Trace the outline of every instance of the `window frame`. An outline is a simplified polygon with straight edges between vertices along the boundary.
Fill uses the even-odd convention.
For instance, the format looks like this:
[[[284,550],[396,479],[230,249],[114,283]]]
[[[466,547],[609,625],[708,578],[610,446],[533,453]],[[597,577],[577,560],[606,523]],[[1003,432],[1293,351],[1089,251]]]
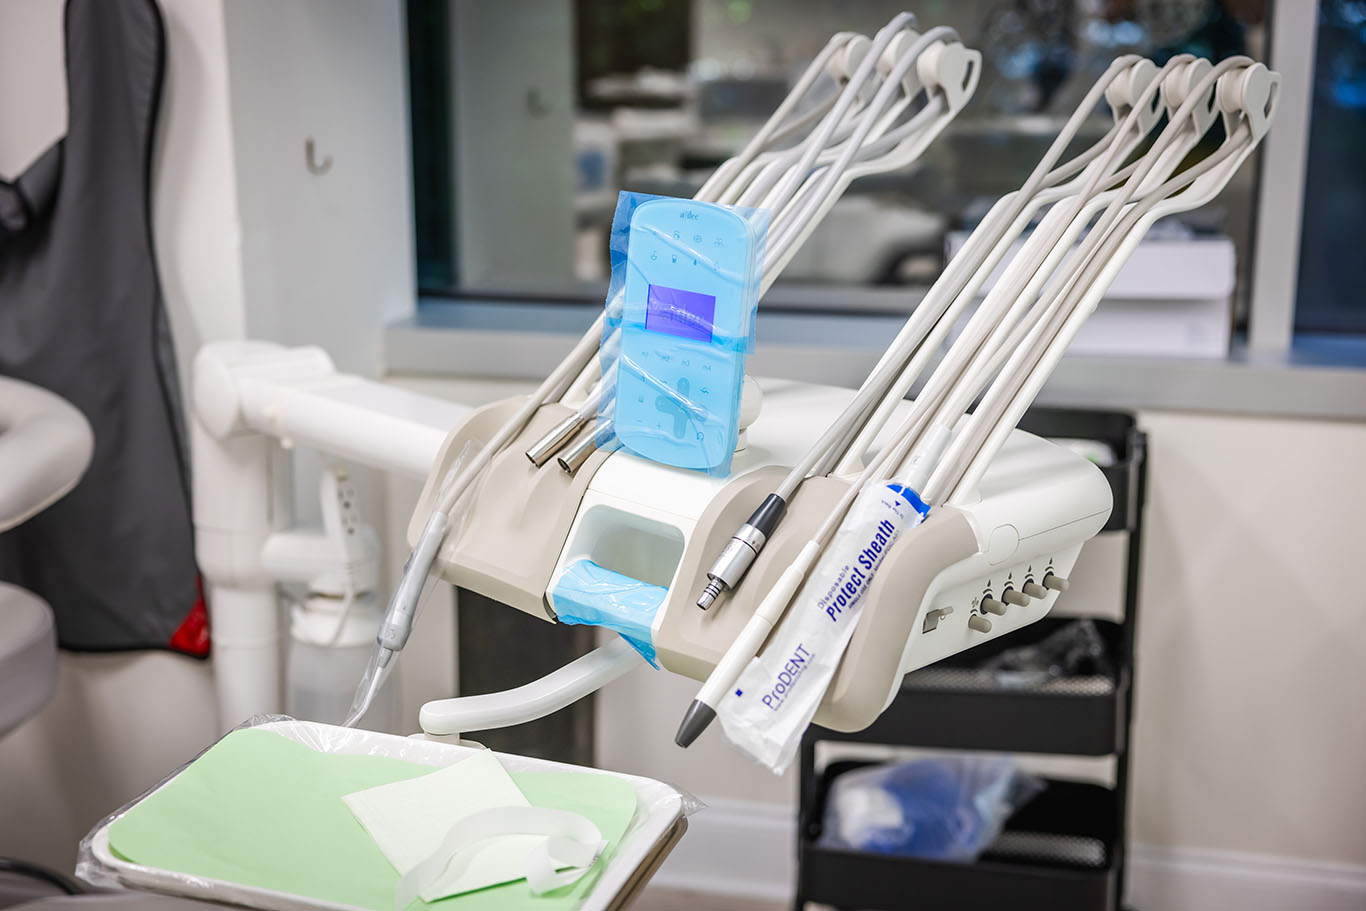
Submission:
[[[1274,0],[1270,8],[1268,66],[1282,74],[1281,94],[1274,124],[1263,140],[1253,234],[1254,258],[1248,322],[1248,348],[1257,353],[1289,353],[1295,341],[1295,317],[1304,190],[1313,90],[1319,3],[1314,0]]]
[[[1260,150],[1253,215],[1247,333],[1235,335],[1233,350],[1219,362],[1233,367],[1250,359],[1275,359],[1290,369],[1306,369],[1306,360],[1316,366],[1338,365],[1355,369],[1366,366],[1366,333],[1346,332],[1318,348],[1320,337],[1296,336],[1295,319],[1300,242],[1319,13],[1316,0],[1269,0],[1267,64],[1284,76],[1277,117]],[[893,287],[818,285],[780,282],[764,297],[765,312],[818,316],[840,315],[872,323],[891,314],[911,313],[927,289],[901,286]],[[553,303],[573,309],[596,305],[605,291],[606,282],[569,281],[548,284],[516,281],[496,289],[472,285],[435,293],[418,289],[419,318],[400,328],[405,334],[421,324],[449,326],[451,310],[468,303],[486,323],[488,304],[498,302],[534,306]],[[458,137],[472,128],[468,122],[462,124],[458,90],[451,99],[452,128]],[[456,230],[456,276],[460,285],[460,249],[469,233]],[[454,189],[460,194],[462,178],[457,174]],[[512,319],[508,332],[522,331]]]

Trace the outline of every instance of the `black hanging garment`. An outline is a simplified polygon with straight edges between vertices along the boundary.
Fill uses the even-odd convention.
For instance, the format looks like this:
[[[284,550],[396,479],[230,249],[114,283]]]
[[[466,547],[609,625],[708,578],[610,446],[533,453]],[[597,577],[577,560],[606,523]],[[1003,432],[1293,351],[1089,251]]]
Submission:
[[[79,486],[52,507],[0,537],[0,578],[36,592],[54,608],[60,645],[69,649],[100,651],[164,647],[200,656],[208,653],[208,635],[194,558],[185,439],[171,338],[157,276],[151,232],[150,185],[153,143],[165,61],[165,35],[154,0],[70,0],[66,7],[65,39],[69,118],[68,134],[14,182],[0,182],[0,373],[50,389],[79,408],[94,429],[94,460]]]

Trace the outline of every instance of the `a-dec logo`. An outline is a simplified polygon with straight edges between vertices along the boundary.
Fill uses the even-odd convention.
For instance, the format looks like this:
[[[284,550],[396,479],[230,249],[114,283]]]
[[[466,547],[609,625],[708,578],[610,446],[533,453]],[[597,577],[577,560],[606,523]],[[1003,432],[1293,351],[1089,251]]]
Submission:
[[[697,213],[689,210],[683,210],[680,214],[680,219],[691,220],[697,220],[701,217]]]

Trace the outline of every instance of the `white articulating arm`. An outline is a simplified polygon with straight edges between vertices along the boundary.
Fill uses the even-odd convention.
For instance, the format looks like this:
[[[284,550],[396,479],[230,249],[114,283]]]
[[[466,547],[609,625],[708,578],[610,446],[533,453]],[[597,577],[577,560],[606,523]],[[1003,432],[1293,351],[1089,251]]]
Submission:
[[[568,706],[641,665],[644,659],[624,639],[617,639],[575,660],[546,676],[517,688],[496,693],[438,700],[426,703],[420,711],[420,727],[429,735],[448,737],[465,733],[511,726],[540,718]]]
[[[228,727],[252,715],[281,711],[280,650],[281,635],[276,584],[318,570],[285,545],[303,540],[298,534],[280,531],[279,490],[272,472],[272,436],[286,446],[305,445],[354,463],[416,477],[426,476],[448,428],[469,413],[464,406],[337,372],[328,356],[318,348],[289,348],[263,343],[215,343],[204,346],[196,358],[193,371],[192,472],[197,561],[205,578],[212,625],[221,722]],[[337,570],[350,571],[341,557]]]
[[[264,343],[214,343],[203,347],[194,364],[194,402],[196,415],[213,437],[221,439],[246,429],[277,438],[287,446],[305,445],[358,464],[421,478],[428,473],[447,431],[469,414],[469,407],[336,371],[328,355],[317,347],[286,348]]]

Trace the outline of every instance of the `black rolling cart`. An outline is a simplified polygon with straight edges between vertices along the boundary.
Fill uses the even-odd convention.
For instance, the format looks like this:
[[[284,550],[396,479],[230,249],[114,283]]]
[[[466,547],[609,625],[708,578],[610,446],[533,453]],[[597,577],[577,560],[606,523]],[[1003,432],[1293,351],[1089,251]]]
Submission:
[[[1113,489],[1114,507],[1103,533],[1127,534],[1123,616],[1121,622],[1094,620],[1106,647],[1109,673],[1058,679],[1037,687],[997,687],[971,669],[993,654],[1020,645],[1036,643],[1076,617],[1050,618],[906,676],[896,700],[868,730],[847,734],[811,726],[801,746],[796,909],[814,901],[843,908],[889,911],[913,907],[966,911],[1008,907],[1020,911],[1120,911],[1125,881],[1134,646],[1146,465],[1146,437],[1127,413],[1037,408],[1026,414],[1020,428],[1043,437],[1094,440],[1110,445],[1117,459],[1103,470]],[[827,794],[834,778],[867,762],[836,761],[817,767],[817,743],[835,741],[935,748],[1115,757],[1115,787],[1057,780],[1008,819],[1004,831],[975,864],[957,864],[835,849],[819,844]],[[1069,613],[1085,614],[1084,605],[1068,603]]]

